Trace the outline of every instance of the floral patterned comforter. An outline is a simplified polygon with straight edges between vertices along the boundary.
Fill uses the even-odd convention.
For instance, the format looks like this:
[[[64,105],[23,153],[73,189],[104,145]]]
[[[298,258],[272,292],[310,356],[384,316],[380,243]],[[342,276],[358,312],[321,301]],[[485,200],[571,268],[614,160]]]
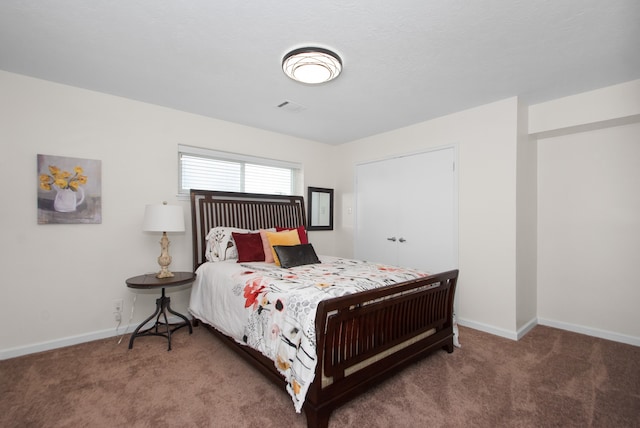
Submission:
[[[208,323],[236,340],[257,350],[271,359],[287,381],[287,389],[293,400],[296,411],[300,412],[309,386],[314,379],[316,363],[315,332],[314,325],[317,305],[322,300],[427,276],[426,272],[347,259],[320,256],[322,263],[284,269],[268,263],[236,263],[232,261],[204,263],[198,270],[196,281],[193,285],[189,310],[196,317]]]

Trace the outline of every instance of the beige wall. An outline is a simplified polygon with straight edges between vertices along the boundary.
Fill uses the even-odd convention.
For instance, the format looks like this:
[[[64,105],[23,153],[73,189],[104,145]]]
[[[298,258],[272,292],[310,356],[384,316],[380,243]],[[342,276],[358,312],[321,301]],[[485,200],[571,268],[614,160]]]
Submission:
[[[640,123],[636,123],[557,137],[540,139],[538,152],[539,170],[538,317],[540,323],[580,332],[602,331],[607,338],[640,345],[640,280],[637,273],[640,251]]]
[[[637,277],[636,269],[640,256],[640,193],[637,188],[640,181],[640,80],[629,82],[531,106],[529,110],[529,128],[538,145],[538,218],[537,313],[539,323],[593,335],[640,346],[640,312],[637,308],[640,297],[640,282]]]
[[[310,232],[318,253],[353,256],[353,169],[357,163],[446,146],[456,146],[459,196],[459,265],[461,272],[456,306],[461,323],[509,338],[518,338],[539,319],[542,323],[640,345],[640,318],[630,305],[640,300],[634,268],[639,255],[635,239],[639,234],[638,177],[640,105],[640,80],[527,108],[515,97],[335,147],[107,95],[0,71],[0,176],[4,186],[0,217],[3,308],[0,323],[10,328],[0,329],[0,359],[116,334],[111,301],[122,297],[126,325],[134,294],[138,296],[131,325],[135,326],[153,310],[156,293],[132,292],[123,283],[127,277],[157,270],[158,237],[139,230],[145,204],[165,200],[183,206],[188,219],[188,202],[177,198],[177,145],[183,144],[298,162],[304,166],[304,186],[336,188],[335,232]],[[99,225],[36,225],[36,158],[37,153],[102,160],[103,223]],[[190,227],[184,235],[172,235],[173,270],[191,270]],[[170,293],[174,307],[186,313],[189,288]],[[604,302],[599,287],[614,288]],[[601,201],[594,205],[594,193]]]
[[[640,121],[640,80],[636,80],[550,101],[530,106],[529,111],[529,133],[539,137],[544,137],[589,131],[594,129],[615,126],[627,123],[634,123]]]
[[[519,338],[535,325],[537,310],[537,155],[537,147],[536,140],[528,135],[528,107],[519,102],[518,111],[518,121],[516,174],[517,178],[516,201],[516,329]]]
[[[127,325],[134,293],[125,286],[125,278],[157,270],[156,258],[159,254],[158,236],[140,231],[144,205],[165,200],[182,205],[188,221],[188,202],[177,198],[177,146],[183,144],[298,162],[304,166],[304,186],[335,187],[334,179],[326,167],[332,154],[330,146],[116,97],[0,71],[0,178],[4,185],[0,227],[3,244],[0,248],[2,300],[0,319],[0,358],[112,335],[116,332],[111,302],[119,297],[124,299],[124,320]],[[36,211],[36,154],[44,154],[102,160],[102,225],[38,225]],[[190,224],[187,233],[171,235],[172,270],[191,270]],[[132,325],[141,322],[154,309],[156,293],[137,292],[138,296]],[[312,232],[311,236],[319,252],[332,253],[334,240],[331,232]],[[171,292],[173,307],[186,313],[189,289]]]
[[[351,256],[353,247],[353,166],[358,163],[445,145],[456,145],[459,157],[459,265],[461,273],[457,298],[457,313],[461,323],[510,338],[519,338],[538,322],[640,346],[640,312],[631,310],[631,305],[640,300],[634,268],[637,260],[640,213],[638,202],[639,164],[640,80],[622,84],[527,107],[514,98],[501,101],[357,141],[338,147],[342,162],[338,182],[340,192],[337,215],[340,220],[340,240],[336,247],[340,255]],[[596,176],[605,187],[607,208],[594,211],[581,201],[554,193],[568,181],[574,186],[568,193],[585,193]],[[576,240],[569,229],[558,229],[556,223],[564,214],[570,213],[565,223],[579,225],[607,245],[602,247],[595,241]],[[615,289],[604,301],[598,290],[604,282],[615,284]],[[572,272],[586,267],[593,271],[598,284]],[[605,149],[607,166],[598,165],[596,154]],[[611,227],[625,230],[627,234],[609,233]],[[608,249],[606,263],[602,264],[603,247]]]
[[[341,192],[341,202],[338,206],[337,217],[341,219],[340,232],[341,239],[338,249],[341,255],[351,256],[353,252],[353,204],[354,166],[358,163],[405,153],[417,152],[440,146],[455,145],[458,153],[459,223],[459,267],[461,272],[457,294],[457,313],[459,322],[515,339],[516,329],[515,283],[516,279],[516,164],[518,99],[511,98],[350,143],[338,147],[340,161],[338,187]],[[420,188],[415,188],[415,197],[421,197]]]

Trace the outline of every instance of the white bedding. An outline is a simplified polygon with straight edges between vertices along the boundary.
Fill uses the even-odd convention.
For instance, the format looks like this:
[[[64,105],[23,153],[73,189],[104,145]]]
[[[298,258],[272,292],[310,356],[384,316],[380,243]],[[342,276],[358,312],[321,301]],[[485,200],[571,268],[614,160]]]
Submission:
[[[314,321],[318,302],[322,300],[427,276],[425,272],[326,256],[320,256],[321,263],[285,269],[263,262],[238,263],[234,260],[205,263],[198,268],[196,280],[192,287],[189,310],[193,316],[209,324],[242,344],[250,346],[270,358],[287,381],[287,389],[292,397],[297,413],[301,410],[309,386],[314,379],[316,360]]]

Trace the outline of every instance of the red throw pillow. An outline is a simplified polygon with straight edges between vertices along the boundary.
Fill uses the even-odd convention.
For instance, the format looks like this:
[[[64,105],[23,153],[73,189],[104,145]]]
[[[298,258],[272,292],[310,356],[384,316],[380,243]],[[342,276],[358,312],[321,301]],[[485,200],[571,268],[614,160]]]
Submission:
[[[281,231],[290,230],[297,230],[301,244],[307,244],[309,243],[306,230],[304,226],[300,226],[296,228],[293,228],[276,227],[277,232]]]
[[[265,257],[262,240],[260,233],[240,233],[232,232],[232,236],[237,248],[238,256],[237,262],[265,261]]]

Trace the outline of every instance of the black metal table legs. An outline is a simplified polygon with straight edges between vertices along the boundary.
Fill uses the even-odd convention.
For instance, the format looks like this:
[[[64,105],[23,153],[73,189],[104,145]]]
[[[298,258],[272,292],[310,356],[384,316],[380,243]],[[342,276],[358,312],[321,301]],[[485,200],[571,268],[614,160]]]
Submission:
[[[162,288],[162,294],[160,298],[156,299],[156,308],[155,312],[140,324],[132,334],[129,343],[129,349],[132,349],[134,340],[136,337],[153,335],[154,336],[162,336],[168,338],[168,351],[171,351],[171,335],[177,330],[186,326],[189,328],[189,334],[192,334],[192,329],[191,324],[185,316],[171,309],[170,304],[170,298],[165,296],[165,288]],[[173,324],[169,324],[167,316],[167,312],[168,312],[184,320],[184,322]],[[155,317],[156,321],[153,326],[142,331],[139,330]],[[164,321],[160,321],[161,317],[163,317]]]

